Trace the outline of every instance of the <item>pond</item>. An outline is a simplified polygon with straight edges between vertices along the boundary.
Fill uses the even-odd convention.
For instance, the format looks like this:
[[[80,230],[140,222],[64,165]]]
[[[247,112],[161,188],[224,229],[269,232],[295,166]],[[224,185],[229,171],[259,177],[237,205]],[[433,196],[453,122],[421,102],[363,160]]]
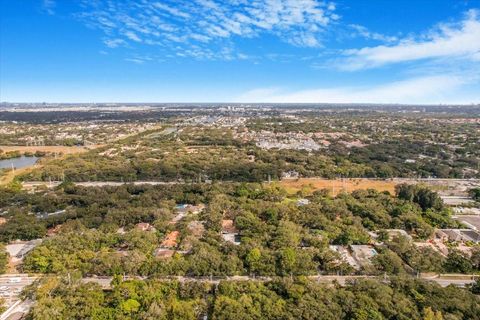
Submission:
[[[39,157],[31,156],[23,156],[19,157],[9,159],[1,160],[0,161],[0,169],[10,169],[12,166],[17,169],[30,166],[35,164],[37,162],[38,158]]]

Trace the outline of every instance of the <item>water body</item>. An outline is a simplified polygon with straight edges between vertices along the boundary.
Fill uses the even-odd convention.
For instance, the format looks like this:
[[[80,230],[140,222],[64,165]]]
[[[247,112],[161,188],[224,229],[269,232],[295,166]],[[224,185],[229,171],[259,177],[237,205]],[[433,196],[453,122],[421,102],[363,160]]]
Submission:
[[[0,161],[0,169],[10,169],[12,166],[17,169],[34,165],[37,161],[39,157],[31,156],[23,156],[19,157],[9,159],[1,160]]]

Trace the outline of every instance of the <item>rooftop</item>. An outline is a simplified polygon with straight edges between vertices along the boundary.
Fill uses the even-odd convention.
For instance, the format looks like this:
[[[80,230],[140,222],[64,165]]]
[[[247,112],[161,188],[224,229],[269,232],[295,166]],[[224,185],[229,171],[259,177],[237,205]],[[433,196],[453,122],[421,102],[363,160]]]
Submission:
[[[234,226],[234,221],[232,220],[222,220],[222,233],[238,233],[238,229]]]
[[[178,236],[179,238],[180,232],[178,231],[173,231],[168,234],[167,235],[164,240],[161,244],[161,247],[166,248],[172,248],[177,246]]]

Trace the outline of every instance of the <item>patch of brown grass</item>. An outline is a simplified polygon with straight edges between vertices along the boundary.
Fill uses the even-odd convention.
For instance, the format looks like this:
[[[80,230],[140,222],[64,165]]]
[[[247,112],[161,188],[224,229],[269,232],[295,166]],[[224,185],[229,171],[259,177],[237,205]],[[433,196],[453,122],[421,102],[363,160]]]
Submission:
[[[27,152],[34,153],[38,151],[41,152],[54,153],[71,154],[82,153],[100,146],[95,145],[86,147],[82,146],[0,146],[0,150],[7,152],[17,151],[23,153]]]
[[[97,148],[102,147],[102,145],[92,145],[87,147],[80,146],[82,147],[56,146],[0,146],[0,150],[5,152],[14,151],[18,151],[22,153],[29,152],[34,153],[37,151],[53,154],[53,153],[62,154],[62,157],[69,154],[77,154],[89,151],[89,150]],[[4,185],[8,184],[13,181],[16,176],[26,173],[34,168],[39,168],[42,164],[37,162],[37,163],[31,166],[26,167],[17,169],[14,171],[10,170],[4,173],[0,178],[0,185]],[[47,156],[46,159],[51,159],[52,157]]]
[[[321,178],[300,178],[298,179],[285,179],[280,181],[280,185],[287,190],[288,193],[293,194],[302,189],[308,193],[316,190],[325,189],[329,190],[331,194],[335,195],[343,191],[347,192],[351,192],[355,190],[359,190],[374,189],[380,192],[387,191],[394,195],[397,182],[389,180],[376,180],[359,178],[349,179],[333,179],[333,180]]]

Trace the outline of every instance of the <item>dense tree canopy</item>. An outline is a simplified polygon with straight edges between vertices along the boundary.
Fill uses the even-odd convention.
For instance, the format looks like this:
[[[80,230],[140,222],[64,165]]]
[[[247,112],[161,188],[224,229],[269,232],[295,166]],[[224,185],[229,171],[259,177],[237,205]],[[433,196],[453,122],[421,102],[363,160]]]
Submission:
[[[477,319],[480,312],[480,298],[465,290],[453,287],[442,288],[435,284],[402,278],[385,284],[376,280],[363,280],[352,283],[344,287],[334,287],[317,284],[300,279],[294,280],[287,279],[269,282],[222,282],[217,286],[204,283],[194,283],[162,282],[157,280],[117,282],[111,291],[104,292],[97,285],[74,283],[69,285],[58,279],[44,280],[36,290],[32,290],[30,294],[35,294],[37,301],[31,312],[31,317],[38,320],[51,319],[200,319],[207,315],[209,319],[306,319],[406,319]]]
[[[403,229],[416,239],[424,239],[432,234],[434,226],[457,226],[456,222],[451,219],[448,210],[434,200],[422,202],[424,198],[435,199],[436,194],[422,191],[422,196],[407,196],[411,186],[402,186],[398,189],[399,197],[371,190],[342,193],[334,198],[325,191],[318,191],[307,197],[309,202],[303,205],[297,203],[298,195],[289,195],[276,184],[227,183],[219,184],[193,184],[150,186],[125,185],[117,187],[87,188],[65,183],[56,189],[32,193],[20,191],[1,193],[0,199],[9,221],[0,227],[0,239],[7,241],[18,238],[28,240],[44,236],[47,228],[57,227],[57,235],[46,239],[24,259],[23,270],[27,272],[56,273],[75,271],[85,274],[112,275],[118,273],[138,275],[179,275],[198,276],[215,275],[219,276],[243,274],[272,276],[311,275],[322,273],[384,273],[399,274],[432,271],[458,272],[478,269],[478,264],[465,266],[460,258],[453,256],[445,258],[431,249],[415,247],[411,241],[394,239],[375,246],[379,253],[371,267],[356,271],[330,249],[328,245],[372,244],[374,240],[369,232],[381,233],[385,229]],[[167,234],[175,230],[179,231],[178,252],[168,259],[155,258],[155,252]],[[177,214],[175,203],[206,204],[205,211],[197,215],[188,214],[174,224],[170,222]],[[237,246],[225,241],[221,236],[222,222],[231,219],[241,238],[241,244]],[[154,231],[141,231],[133,226],[140,222],[152,224]],[[204,230],[194,236],[189,227],[191,223],[203,225]],[[48,216],[44,214],[63,210],[60,214]]]

